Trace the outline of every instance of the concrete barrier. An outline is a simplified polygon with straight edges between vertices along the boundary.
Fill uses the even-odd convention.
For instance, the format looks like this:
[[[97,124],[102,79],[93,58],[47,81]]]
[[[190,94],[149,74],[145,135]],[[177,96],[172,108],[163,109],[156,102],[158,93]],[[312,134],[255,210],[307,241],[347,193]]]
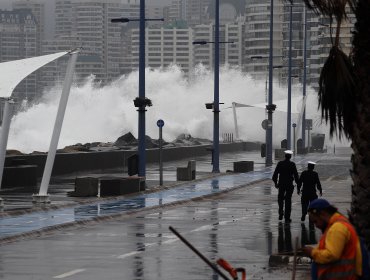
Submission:
[[[63,153],[57,153],[55,159],[52,172],[52,176],[71,174],[80,172],[99,171],[121,168],[127,167],[127,159],[138,152],[134,150],[113,150],[111,151],[97,151],[85,152]],[[173,147],[163,147],[163,162],[184,159],[196,158],[202,156],[209,155],[209,151],[205,149],[211,147],[211,145],[197,145],[193,146]],[[47,154],[31,154],[27,155],[7,155],[5,165],[7,166],[12,165],[12,161],[20,161],[24,160],[31,165],[37,165],[37,177],[41,178],[44,170]],[[233,143],[220,143],[220,153],[229,152],[260,150],[260,143],[254,142],[235,142]],[[147,163],[151,163],[158,162],[158,149],[146,149]]]
[[[146,189],[146,181],[145,183],[144,177],[134,176],[130,176],[126,178],[133,181],[132,182],[134,182],[136,180],[140,181],[139,182],[140,191],[145,191]]]
[[[75,177],[75,191],[67,193],[69,196],[78,197],[87,197],[98,196],[100,189],[100,196],[116,196],[139,192],[145,190],[145,182],[142,177],[135,176],[125,177],[111,177],[107,176],[101,177],[91,177],[88,176],[84,177]]]
[[[136,177],[124,177],[120,178],[114,177],[104,177],[99,179],[100,181],[100,195],[101,197],[108,196],[113,196],[129,194],[133,193],[140,192],[143,179],[144,178],[140,177],[134,176]]]
[[[180,181],[186,181],[195,180],[196,176],[196,161],[194,160],[189,160],[188,163],[187,167],[178,167],[176,170],[177,180]]]
[[[80,197],[85,197],[96,196],[98,195],[99,185],[99,180],[98,178],[90,177],[76,177],[75,180],[75,190],[72,192],[68,193],[69,196]]]
[[[238,161],[233,163],[233,171],[235,172],[242,173],[249,172],[254,170],[254,161]]]
[[[30,191],[34,191],[34,190],[37,185],[37,165],[19,165],[15,166],[5,166],[4,168],[2,182],[2,188],[17,187],[27,187]]]

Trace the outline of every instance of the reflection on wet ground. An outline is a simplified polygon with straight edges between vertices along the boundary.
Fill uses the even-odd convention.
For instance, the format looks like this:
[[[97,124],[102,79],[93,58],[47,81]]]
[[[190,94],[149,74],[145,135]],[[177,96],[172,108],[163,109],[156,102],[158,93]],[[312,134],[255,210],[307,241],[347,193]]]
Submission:
[[[54,210],[34,212],[18,216],[7,217],[5,216],[0,218],[0,239],[7,236],[15,235],[37,230],[47,227],[76,222],[84,220],[137,210],[142,208],[163,205],[206,195],[217,193],[264,179],[271,178],[272,167],[266,167],[257,164],[254,172],[227,175],[199,181],[186,183],[180,186],[167,189],[154,193],[142,194],[113,201],[95,202],[91,204],[62,208]],[[223,156],[222,164],[224,168],[235,160],[246,156],[250,159],[258,159],[258,154],[254,153],[248,153],[234,154],[230,153]],[[206,157],[198,159],[197,165],[197,171],[203,171],[209,169],[209,159]],[[158,175],[155,166],[151,166],[148,171],[148,178],[152,178]],[[302,165],[308,158],[296,157],[295,161],[298,167]],[[319,156],[323,162],[328,157],[325,153]],[[175,170],[176,164],[170,163],[167,168]],[[272,191],[269,188],[265,190],[265,195]]]
[[[309,230],[307,230],[305,223],[301,223],[301,246],[316,244],[318,243],[318,239],[317,241],[314,225],[311,223],[309,223]]]
[[[195,198],[216,193],[271,177],[271,168],[259,171],[221,176],[216,178],[187,183],[180,186],[153,193],[142,194],[124,199],[107,202],[95,203],[88,205],[77,206],[58,209],[45,212],[36,212],[23,215],[16,217],[4,217],[0,219],[0,238],[12,235],[24,233],[46,227],[54,226],[93,218],[136,210],[140,208],[157,206]]]
[[[291,228],[291,224],[289,223],[285,223],[279,222],[278,227],[278,252],[281,253],[288,252],[292,252],[293,250],[292,241]]]

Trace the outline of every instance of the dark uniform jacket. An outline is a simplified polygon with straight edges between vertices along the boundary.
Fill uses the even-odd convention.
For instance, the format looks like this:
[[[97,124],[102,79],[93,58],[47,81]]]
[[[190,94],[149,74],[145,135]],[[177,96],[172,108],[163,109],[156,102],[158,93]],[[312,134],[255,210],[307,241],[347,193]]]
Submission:
[[[310,170],[306,170],[302,172],[298,182],[297,187],[298,193],[300,190],[302,185],[303,185],[302,192],[302,197],[310,198],[314,198],[317,197],[316,192],[316,187],[318,191],[319,190],[320,194],[322,193],[322,189],[318,174],[316,171]]]
[[[274,172],[272,179],[277,186],[280,187],[288,187],[293,186],[293,179],[297,184],[299,179],[298,174],[295,163],[289,160],[285,160],[278,162],[278,163]]]

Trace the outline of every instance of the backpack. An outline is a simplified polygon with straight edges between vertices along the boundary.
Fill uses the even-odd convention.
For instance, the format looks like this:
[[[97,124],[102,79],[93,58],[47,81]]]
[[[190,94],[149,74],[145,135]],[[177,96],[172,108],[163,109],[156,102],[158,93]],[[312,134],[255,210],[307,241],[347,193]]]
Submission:
[[[370,263],[369,252],[366,247],[364,238],[360,237],[359,238],[361,247],[362,259],[362,276],[358,279],[363,280],[369,280],[370,278]]]

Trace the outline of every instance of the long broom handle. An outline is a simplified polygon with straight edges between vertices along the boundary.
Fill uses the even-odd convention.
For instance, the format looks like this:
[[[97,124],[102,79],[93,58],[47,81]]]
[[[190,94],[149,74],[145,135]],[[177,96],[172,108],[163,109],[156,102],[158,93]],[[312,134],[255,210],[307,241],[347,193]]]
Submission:
[[[195,253],[209,266],[216,272],[224,279],[226,280],[230,280],[223,272],[219,270],[217,266],[216,266],[211,262],[202,254],[192,245],[181,235],[171,226],[169,226],[169,229],[182,241]]]

